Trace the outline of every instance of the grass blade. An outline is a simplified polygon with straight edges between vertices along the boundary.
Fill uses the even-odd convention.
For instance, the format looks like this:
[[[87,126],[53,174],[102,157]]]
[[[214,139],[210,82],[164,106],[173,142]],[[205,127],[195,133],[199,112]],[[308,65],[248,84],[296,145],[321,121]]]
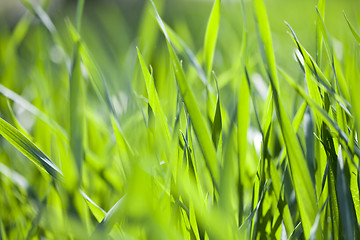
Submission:
[[[256,0],[253,2],[256,15],[257,26],[259,30],[259,35],[261,42],[260,47],[265,56],[263,56],[270,80],[275,108],[280,127],[286,148],[291,175],[298,205],[301,219],[304,231],[305,238],[309,238],[311,228],[314,223],[316,217],[317,211],[315,194],[306,162],[296,135],[289,119],[286,113],[282,102],[278,94],[278,81],[277,74],[274,51],[272,45],[270,29],[264,4],[262,0]]]
[[[343,12],[344,16],[349,27],[354,37],[359,45],[360,45],[360,36],[355,29],[348,19],[345,13],[346,12]]]
[[[155,16],[162,31],[166,39],[170,56],[174,69],[176,76],[177,81],[183,100],[188,111],[197,137],[203,154],[206,160],[206,164],[212,178],[214,185],[217,186],[219,180],[218,165],[216,159],[216,153],[215,148],[211,140],[211,134],[209,129],[201,113],[192,91],[187,80],[184,72],[182,68],[179,60],[174,51],[172,46],[164,24],[161,19],[156,10],[155,4],[153,3],[154,8],[155,12]]]
[[[0,134],[24,155],[43,170],[45,170],[54,178],[60,180],[62,179],[62,174],[60,170],[38,147],[15,128],[7,122],[4,119],[0,118]]]
[[[208,22],[205,36],[204,45],[204,56],[207,73],[208,78],[209,77],[212,70],[213,61],[215,50],[220,20],[220,5],[221,1],[219,0],[215,0],[210,16]]]

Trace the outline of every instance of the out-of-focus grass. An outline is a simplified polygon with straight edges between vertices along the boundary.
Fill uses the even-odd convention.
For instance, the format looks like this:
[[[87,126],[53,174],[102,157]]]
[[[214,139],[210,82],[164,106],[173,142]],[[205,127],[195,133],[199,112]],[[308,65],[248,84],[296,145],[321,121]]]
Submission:
[[[50,1],[23,1],[23,13],[17,18],[2,13],[0,25],[0,186],[0,239],[7,239],[100,239],[109,237],[115,239],[354,239],[360,238],[359,159],[358,133],[360,124],[359,89],[360,25],[357,1],[286,1],[282,0],[224,1],[92,1],[64,2],[59,9]]]

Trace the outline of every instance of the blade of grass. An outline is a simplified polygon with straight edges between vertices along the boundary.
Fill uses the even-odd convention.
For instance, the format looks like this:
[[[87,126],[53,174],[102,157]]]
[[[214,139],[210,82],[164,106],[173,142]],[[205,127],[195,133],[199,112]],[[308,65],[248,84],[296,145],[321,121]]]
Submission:
[[[348,19],[344,11],[343,12],[344,16],[347,23],[355,39],[360,46],[360,36],[355,29]]]
[[[70,142],[71,149],[75,160],[78,172],[78,176],[77,179],[79,185],[82,177],[82,165],[84,158],[83,138],[84,132],[85,115],[84,113],[86,97],[84,84],[82,76],[81,67],[81,63],[79,51],[79,46],[78,42],[74,43],[74,47],[71,70],[70,73],[70,100],[69,104],[70,118],[70,126],[69,130]],[[81,19],[85,0],[79,0],[78,2],[76,16],[76,29],[78,32],[80,31]]]
[[[314,112],[320,114],[318,115],[322,117],[322,119],[331,129],[335,131],[339,138],[344,141],[343,147],[347,148],[345,149],[350,149],[349,146],[349,139],[346,134],[345,134],[334,120],[328,115],[324,109],[320,106],[301,89],[284,71],[280,71],[290,85],[299,93],[301,97],[303,97],[313,110]],[[359,158],[360,156],[360,151],[359,149],[356,145],[354,149],[354,154],[356,154]]]
[[[192,91],[187,80],[184,72],[182,68],[179,60],[174,51],[172,45],[171,47],[170,39],[167,33],[165,26],[157,12],[155,5],[152,0],[150,0],[153,4],[155,12],[155,16],[162,31],[166,39],[171,60],[174,67],[175,72],[178,85],[186,107],[190,115],[191,120],[203,154],[206,160],[206,164],[212,178],[214,184],[217,189],[219,179],[218,166],[216,159],[216,153],[215,148],[211,140],[211,136],[210,131],[202,116],[199,108]]]
[[[15,128],[4,120],[5,119],[0,118],[0,134],[24,155],[41,169],[47,172],[54,178],[60,180],[62,179],[62,174],[60,170],[38,147]]]
[[[220,5],[221,1],[219,0],[215,0],[207,25],[205,36],[204,45],[204,57],[207,74],[207,75],[209,79],[212,70],[214,54],[215,54],[215,50],[217,39],[218,32],[219,28],[220,18]]]
[[[317,212],[315,193],[311,183],[311,179],[306,162],[296,135],[289,119],[286,113],[282,102],[278,94],[278,80],[274,52],[272,45],[270,29],[264,4],[262,0],[254,0],[254,8],[256,15],[256,24],[259,30],[259,37],[261,42],[260,47],[264,56],[264,61],[267,68],[268,74],[270,80],[275,108],[280,127],[287,151],[289,165],[294,188],[304,231],[305,238],[309,238],[311,228],[315,220]],[[319,234],[316,238],[320,238]]]
[[[304,60],[304,63],[308,65],[308,66],[316,77],[316,84],[323,90],[330,94],[340,105],[349,116],[352,117],[352,115],[350,111],[349,112],[350,104],[344,98],[336,93],[331,84],[319,67],[315,62],[310,55],[299,42],[295,34],[295,33],[289,24],[285,22],[286,24],[289,28],[291,32],[291,37],[302,55]]]

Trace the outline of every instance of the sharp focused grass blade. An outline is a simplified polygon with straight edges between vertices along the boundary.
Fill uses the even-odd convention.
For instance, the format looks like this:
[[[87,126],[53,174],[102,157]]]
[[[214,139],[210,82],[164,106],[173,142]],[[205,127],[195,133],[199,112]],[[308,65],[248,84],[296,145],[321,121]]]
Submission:
[[[311,183],[311,178],[307,166],[306,161],[304,157],[299,143],[293,128],[284,108],[281,100],[278,94],[278,86],[277,73],[274,52],[272,46],[271,36],[265,8],[262,0],[254,0],[254,7],[256,14],[257,24],[259,31],[259,36],[262,43],[260,47],[265,52],[266,65],[268,70],[276,112],[287,151],[288,160],[292,179],[302,222],[305,238],[309,238],[311,228],[315,220],[317,212],[315,193]]]
[[[23,154],[32,161],[43,170],[46,170],[50,175],[56,179],[62,179],[62,173],[58,168],[39,148],[16,129],[0,117],[0,134],[16,148]]]
[[[219,0],[215,0],[210,16],[208,22],[205,36],[204,45],[204,56],[207,73],[208,77],[209,76],[212,70],[213,60],[215,52],[215,49],[217,38],[219,28],[220,18],[220,5],[221,1]]]

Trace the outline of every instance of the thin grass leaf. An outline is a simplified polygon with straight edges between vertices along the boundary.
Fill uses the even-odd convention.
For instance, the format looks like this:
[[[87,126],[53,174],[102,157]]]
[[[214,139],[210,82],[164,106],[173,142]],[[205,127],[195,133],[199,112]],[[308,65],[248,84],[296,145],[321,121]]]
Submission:
[[[349,139],[347,136],[341,129],[333,119],[326,113],[324,109],[320,106],[301,89],[285,72],[281,71],[282,74],[291,86],[303,97],[313,110],[314,112],[319,114],[319,116],[321,116],[323,121],[333,130],[344,143],[340,142],[346,149],[349,149]],[[354,149],[354,154],[356,154],[359,158],[360,154],[360,150],[359,149],[356,145]]]
[[[212,139],[216,149],[218,149],[219,140],[220,140],[222,132],[222,119],[220,105],[220,95],[217,78],[214,71],[213,74],[213,75],[216,82],[217,90],[217,97],[216,110],[213,122],[212,129]]]
[[[267,70],[268,75],[272,77],[276,87],[276,89],[279,89],[278,84],[278,80],[277,75],[275,58],[272,41],[270,27],[268,20],[267,14],[263,0],[253,0],[253,7],[255,12],[256,18],[255,16],[256,26],[258,31],[260,44],[259,45],[263,59],[265,63],[265,67]]]
[[[343,12],[344,16],[347,23],[354,37],[359,45],[360,45],[360,36],[355,29],[348,19],[344,11]]]
[[[103,236],[107,236],[107,235],[111,230],[116,223],[123,217],[125,211],[124,207],[126,202],[126,195],[124,195],[121,199],[117,201],[115,205],[107,212],[105,216],[102,220],[97,226],[91,237],[91,239],[97,239]]]
[[[15,128],[4,120],[5,119],[0,118],[0,134],[24,155],[34,163],[41,169],[49,173],[52,177],[56,179],[61,180],[63,175],[60,170],[39,148],[21,133]]]
[[[204,49],[204,57],[207,74],[208,78],[209,77],[212,70],[213,60],[214,57],[217,38],[219,28],[220,18],[220,7],[221,1],[219,0],[215,0],[209,19],[207,25],[206,34],[205,32]]]
[[[70,126],[69,130],[70,142],[71,149],[75,160],[78,172],[79,179],[81,179],[82,167],[82,163],[84,158],[83,141],[84,130],[85,116],[84,112],[85,106],[85,92],[83,80],[81,71],[81,67],[80,56],[76,46],[75,48],[70,76],[70,105],[69,109],[70,113]]]
[[[340,105],[348,115],[352,117],[352,115],[350,111],[349,112],[350,106],[350,104],[341,96],[336,93],[331,84],[319,67],[315,62],[310,55],[299,42],[295,34],[295,33],[289,24],[285,22],[286,24],[289,28],[291,32],[291,37],[296,45],[302,56],[304,60],[305,64],[309,65],[308,66],[316,77],[316,84],[323,90],[330,94]]]
[[[348,183],[345,176],[344,169],[344,163],[341,146],[339,146],[337,166],[336,187],[336,192],[338,200],[339,209],[339,213],[341,220],[342,224],[343,232],[345,239],[355,239],[355,234],[357,226],[357,221],[356,219],[354,205],[352,200],[351,193]]]
[[[148,94],[149,104],[159,122],[165,132],[165,133],[167,140],[171,140],[171,136],[169,128],[167,121],[166,116],[161,105],[159,97],[155,87],[155,84],[153,76],[149,71],[147,67],[144,59],[139,49],[137,47],[138,58],[140,62],[141,67],[145,81],[146,87]]]
[[[164,24],[161,19],[156,10],[155,4],[153,3],[154,8],[155,12],[155,16],[162,31],[167,41],[168,48],[176,76],[177,82],[186,107],[189,113],[197,137],[203,154],[206,160],[206,164],[213,180],[214,185],[217,186],[219,180],[218,165],[216,161],[216,153],[215,148],[211,140],[211,136],[210,131],[204,120],[194,96],[192,91],[187,80],[184,72],[182,68],[179,60],[174,51],[172,46]]]
[[[316,62],[319,66],[320,64],[322,53],[322,47],[323,35],[321,34],[320,25],[321,24],[320,21],[322,19],[317,18],[316,21]],[[319,0],[317,6],[317,8],[320,14],[325,17],[325,0]]]
[[[1,94],[5,97],[13,101],[17,104],[18,104],[27,111],[31,113],[42,121],[55,131],[64,141],[68,141],[68,137],[66,132],[57,122],[52,119],[46,114],[40,110],[24,98],[11,90],[0,84],[0,94]]]
[[[242,223],[242,219],[244,214],[243,209],[244,206],[243,191],[244,186],[243,186],[246,176],[245,178],[246,171],[245,167],[246,161],[246,155],[248,143],[247,142],[247,134],[250,121],[250,91],[246,76],[244,76],[240,85],[238,96],[237,111],[237,124],[238,128],[237,135],[238,150],[239,168],[239,189],[240,187],[239,194],[239,225],[243,224]]]
[[[195,55],[185,42],[180,38],[172,28],[165,23],[164,24],[165,26],[170,38],[171,42],[176,50],[183,55],[187,57],[190,62],[194,67],[199,77],[202,82],[207,88],[211,89],[211,85],[207,85],[207,78],[202,67],[201,66]]]
[[[85,198],[87,204],[90,210],[96,219],[99,223],[105,218],[106,214],[106,212],[93,201],[86,193],[81,190],[79,190],[81,195]]]
[[[264,55],[264,61],[267,68],[268,74],[270,80],[275,108],[280,127],[284,140],[287,151],[289,165],[297,202],[304,231],[305,238],[309,238],[310,234],[310,230],[315,220],[317,214],[315,193],[311,183],[311,179],[302,150],[290,121],[286,113],[282,102],[278,94],[278,82],[276,66],[274,53],[272,45],[270,29],[264,4],[262,0],[254,0],[254,8],[256,15],[257,26],[259,30],[259,37],[261,42],[260,47]]]
[[[80,35],[68,18],[66,22],[68,30],[71,34],[73,41],[78,44],[80,56],[83,63],[90,77],[90,81],[99,99],[103,101],[111,113],[116,114],[115,110],[112,103],[106,82],[94,59],[91,55],[89,50],[86,44],[81,39]]]

